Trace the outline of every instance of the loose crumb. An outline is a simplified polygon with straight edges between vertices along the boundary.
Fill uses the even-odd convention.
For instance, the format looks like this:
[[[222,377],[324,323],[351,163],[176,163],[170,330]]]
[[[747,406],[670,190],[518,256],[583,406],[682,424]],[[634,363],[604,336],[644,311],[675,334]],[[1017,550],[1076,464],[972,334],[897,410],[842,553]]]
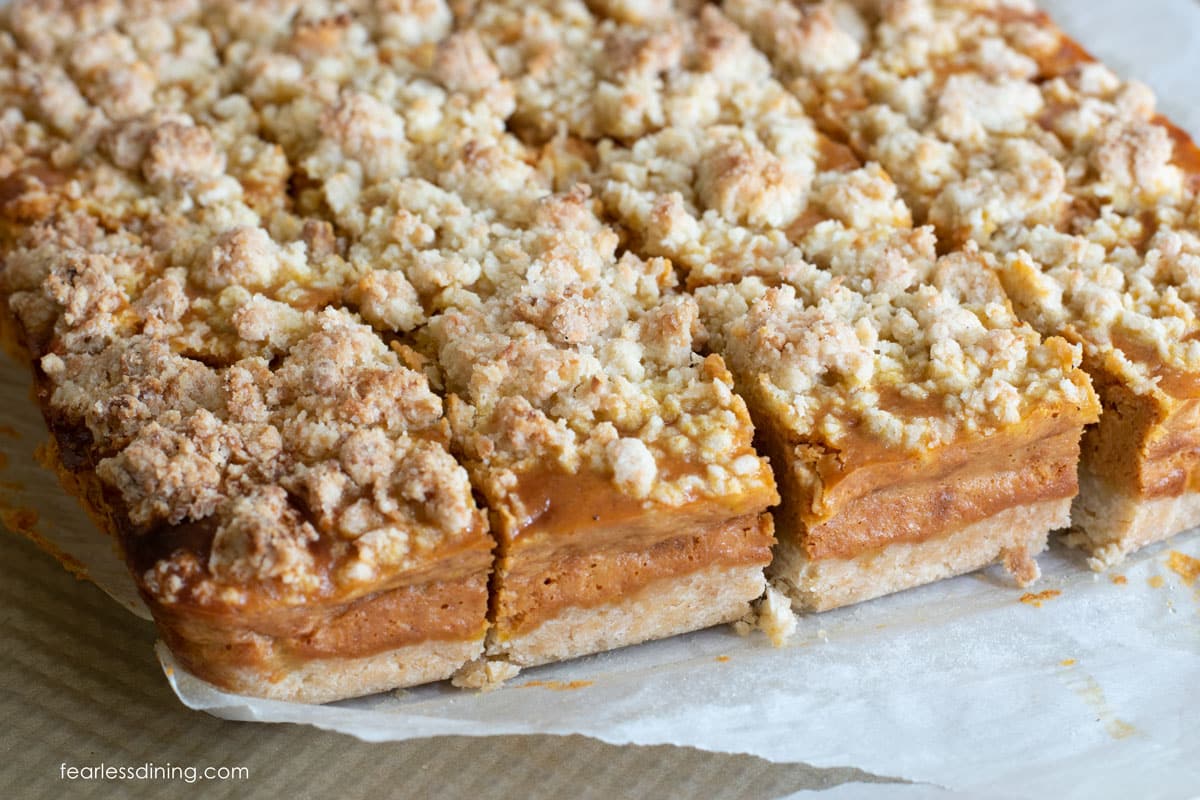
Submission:
[[[458,688],[475,689],[486,693],[499,688],[503,683],[519,674],[520,668],[513,664],[503,661],[494,661],[481,658],[470,662],[459,669],[451,678],[451,684]]]
[[[1005,548],[1002,554],[1004,567],[1017,583],[1019,587],[1024,588],[1035,582],[1040,576],[1040,570],[1036,562],[1025,547]]]
[[[1076,664],[1076,660],[1072,658],[1068,658],[1060,661],[1060,666],[1068,667]]]
[[[1200,560],[1177,551],[1171,550],[1168,556],[1167,563],[1168,568],[1180,575],[1187,584],[1193,584],[1200,575]]]
[[[1161,588],[1164,584],[1164,580],[1163,576],[1159,575],[1155,575],[1148,579],[1148,585],[1154,588]]]
[[[720,655],[715,658],[715,661],[722,663],[726,663],[730,661],[730,656],[726,655]]]
[[[593,685],[594,681],[588,680],[578,680],[566,682],[562,681],[548,681],[534,680],[522,684],[516,688],[543,688],[555,691],[567,691],[580,689]]]
[[[1020,602],[1039,608],[1042,607],[1043,602],[1056,598],[1063,593],[1059,590],[1055,590],[1051,589],[1036,593],[1027,593],[1021,596]]]
[[[1127,584],[1127,580],[1126,576],[1122,575],[1112,575],[1111,578],[1111,583],[1119,585],[1123,585]]]
[[[775,647],[781,647],[794,634],[797,624],[795,615],[792,611],[790,601],[786,595],[772,586],[768,586],[763,597],[756,601],[751,610],[746,616],[734,623],[734,628],[737,633],[744,636],[755,630],[762,630],[768,636]]]

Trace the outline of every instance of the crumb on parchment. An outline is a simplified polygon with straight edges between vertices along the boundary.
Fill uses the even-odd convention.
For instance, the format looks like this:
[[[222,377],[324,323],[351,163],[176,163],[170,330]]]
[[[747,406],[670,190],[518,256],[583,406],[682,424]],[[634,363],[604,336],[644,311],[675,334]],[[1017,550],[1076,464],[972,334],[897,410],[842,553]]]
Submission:
[[[1019,600],[1022,603],[1038,608],[1042,607],[1043,603],[1058,597],[1062,594],[1061,590],[1048,589],[1037,593],[1027,593],[1022,595]]]
[[[768,636],[775,647],[782,647],[795,632],[797,627],[797,619],[791,608],[791,603],[786,594],[769,584],[764,595],[752,605],[752,609],[747,615],[733,624],[735,631],[744,636],[755,630],[761,630]]]
[[[1178,551],[1173,550],[1168,553],[1167,567],[1177,574],[1188,584],[1195,583],[1200,576],[1200,559],[1188,555]]]
[[[457,688],[474,689],[483,692],[489,692],[499,688],[507,681],[519,674],[521,668],[506,661],[478,658],[461,667],[451,678],[451,684]]]

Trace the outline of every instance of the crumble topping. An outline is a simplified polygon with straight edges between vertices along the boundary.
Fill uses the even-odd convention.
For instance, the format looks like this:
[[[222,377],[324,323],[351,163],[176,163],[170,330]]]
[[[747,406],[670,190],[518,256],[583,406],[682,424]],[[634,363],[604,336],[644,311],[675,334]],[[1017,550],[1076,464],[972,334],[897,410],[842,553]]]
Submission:
[[[1048,336],[1062,334],[1082,345],[1089,368],[1102,366],[1141,394],[1183,390],[1179,377],[1196,371],[1196,304],[1189,271],[1195,258],[1195,186],[1181,165],[1172,133],[1156,115],[1154,94],[1137,81],[1121,81],[1107,68],[1080,55],[1064,64],[1056,62],[1066,45],[1062,34],[1029,6],[1000,2],[965,4],[941,0],[918,3],[868,5],[837,17],[845,35],[859,37],[863,47],[856,63],[832,76],[799,67],[776,41],[801,34],[806,19],[833,4],[807,4],[802,12],[772,0],[729,0],[726,9],[770,55],[776,72],[800,97],[847,101],[836,109],[846,115],[845,132],[856,151],[878,160],[896,182],[918,220],[935,226],[940,247],[973,242],[995,254],[1000,277],[1021,316]]]
[[[447,410],[456,440],[489,497],[502,498],[517,490],[520,476],[551,467],[570,473],[585,471],[611,477],[615,489],[633,498],[677,506],[701,497],[736,497],[761,490],[770,480],[764,460],[738,474],[725,466],[752,452],[750,419],[719,357],[697,356],[698,311],[691,297],[674,294],[675,277],[667,261],[616,255],[617,236],[591,213],[587,191],[545,197],[528,229],[513,233],[512,244],[499,240],[492,254],[519,256],[495,269],[497,283],[460,305],[432,317],[426,331],[452,402]],[[673,476],[673,466],[682,464],[692,468]]]
[[[65,419],[86,424],[94,440],[110,454],[96,466],[99,476],[121,493],[132,523],[149,536],[157,526],[215,517],[217,534],[211,559],[213,580],[278,580],[298,593],[315,591],[322,579],[303,550],[321,536],[333,550],[336,582],[363,582],[384,570],[407,568],[443,543],[468,534],[477,516],[466,474],[446,450],[440,399],[430,391],[424,376],[399,365],[397,358],[371,331],[342,312],[331,309],[308,317],[306,330],[274,370],[262,358],[248,358],[219,371],[174,353],[165,342],[141,335],[117,341],[98,354],[44,355],[41,367],[56,385],[50,406]],[[216,588],[202,580],[191,585],[195,597],[203,599]],[[287,536],[280,531],[286,520],[299,523],[304,513],[311,519]],[[247,497],[261,498],[264,504],[258,519]]]
[[[1016,319],[995,275],[995,259],[974,248],[938,259],[933,230],[912,227],[912,216],[884,169],[828,156],[837,147],[818,134],[798,99],[764,74],[764,59],[735,25],[714,7],[705,7],[695,19],[680,15],[636,25],[539,10],[541,26],[592,31],[593,46],[554,53],[557,65],[595,82],[592,96],[543,80],[537,93],[517,93],[517,114],[533,117],[551,108],[570,107],[573,136],[599,139],[593,181],[607,210],[629,230],[640,253],[671,258],[693,287],[710,338],[704,345],[728,359],[743,392],[779,411],[790,430],[840,444],[853,431],[887,446],[921,451],[967,435],[986,435],[1016,423],[1039,402],[1090,406],[1094,400],[1077,368],[1080,354],[1058,339],[1047,343]],[[1005,180],[977,168],[973,181],[936,210],[937,230],[999,225],[969,194],[991,192],[999,205],[1021,190],[1050,217],[1063,169],[1048,156],[1028,166],[1032,144],[1015,142],[995,158]],[[634,134],[606,128],[605,92],[641,92],[638,102],[671,109],[675,96],[702,83],[713,100],[707,119],[678,122],[663,114]],[[978,112],[991,115],[976,126],[987,135],[1009,133],[1016,124],[989,94],[979,104],[968,81],[949,87],[947,107],[934,116],[971,121]],[[814,10],[780,10],[810,37],[831,36],[837,13],[832,6]],[[508,74],[536,81],[537,67],[526,55],[510,53],[504,60]],[[701,69],[703,60],[736,58],[737,69]],[[1021,113],[1036,114],[1042,104],[1035,87]],[[503,41],[499,31],[481,34],[486,41]],[[601,70],[598,41],[609,50]],[[856,59],[859,38],[847,35]],[[762,29],[778,29],[777,21],[767,19]]]
[[[1194,334],[1200,327],[1197,311],[1200,306],[1196,277],[1200,268],[1200,239],[1193,229],[1178,230],[1167,224],[1125,218],[1108,212],[1077,236],[1045,227],[1019,232],[1006,244],[1012,249],[1005,259],[1000,275],[1018,307],[1041,328],[1072,333],[1079,338],[1089,358],[1115,372],[1138,394],[1180,391],[1179,387],[1163,385],[1167,373],[1188,374],[1200,371],[1200,348]],[[1140,248],[1129,243],[1145,240]]]
[[[442,3],[182,3],[144,8],[18,3],[9,12],[14,34],[0,38],[5,77],[4,143],[2,211],[13,233],[1,280],[46,378],[51,413],[91,435],[97,474],[120,498],[137,537],[155,537],[165,526],[200,525],[214,537],[207,554],[182,550],[159,561],[143,578],[163,602],[249,603],[248,586],[264,582],[285,602],[356,588],[420,564],[484,524],[450,443],[483,482],[500,487],[538,463],[594,472],[634,499],[670,504],[764,492],[772,483],[766,462],[753,453],[748,415],[720,358],[696,355],[703,334],[695,301],[679,292],[671,263],[617,252],[621,237],[598,218],[599,203],[507,131],[520,93],[483,31],[452,30],[450,9]],[[670,58],[670,41],[641,45],[615,37],[605,52],[626,52],[630,75]],[[451,429],[434,386],[449,398]]]
[[[852,438],[866,436],[884,446],[922,453],[966,436],[988,435],[1020,422],[1037,406],[1068,404],[1088,408],[1095,400],[1078,370],[1081,353],[1061,339],[1044,339],[1016,320],[997,282],[979,278],[991,274],[991,258],[973,249],[931,261],[928,279],[896,294],[864,293],[835,283],[812,295],[804,283],[771,285],[758,277],[695,291],[711,335],[710,346],[725,354],[751,406],[770,414],[794,434],[844,450]]]

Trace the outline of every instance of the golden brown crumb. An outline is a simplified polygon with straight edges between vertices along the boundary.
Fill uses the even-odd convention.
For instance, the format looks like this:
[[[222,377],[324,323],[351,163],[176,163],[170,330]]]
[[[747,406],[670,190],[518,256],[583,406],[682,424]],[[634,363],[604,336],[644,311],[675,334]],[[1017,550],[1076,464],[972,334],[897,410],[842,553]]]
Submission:
[[[1168,568],[1175,572],[1188,584],[1194,583],[1200,576],[1200,560],[1177,551],[1171,550],[1168,555],[1167,564]]]
[[[1035,607],[1040,608],[1044,602],[1054,599],[1063,593],[1059,590],[1046,590],[1036,593],[1029,593],[1023,594],[1020,598],[1020,602]]]

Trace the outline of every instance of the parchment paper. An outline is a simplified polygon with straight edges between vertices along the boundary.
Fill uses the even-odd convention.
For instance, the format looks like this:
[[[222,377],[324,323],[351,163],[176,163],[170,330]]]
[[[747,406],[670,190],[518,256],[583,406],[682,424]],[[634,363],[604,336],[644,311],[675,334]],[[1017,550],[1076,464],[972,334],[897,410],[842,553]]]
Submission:
[[[1040,559],[1045,577],[1028,593],[1015,588],[995,569],[803,620],[788,647],[773,649],[760,634],[743,639],[728,629],[715,629],[525,672],[503,689],[482,696],[439,685],[318,707],[249,699],[221,692],[189,675],[159,646],[165,673],[183,704],[229,719],[308,724],[376,741],[443,735],[584,734],[612,743],[674,744],[823,766],[850,766],[926,784],[922,787],[840,787],[833,794],[895,796],[1031,797],[1067,794],[1090,797],[1191,797],[1200,795],[1200,585],[1173,568],[1179,553],[1200,558],[1200,535],[1189,533],[1144,551],[1107,575],[1092,574],[1077,554],[1056,547]],[[0,364],[0,516],[7,526],[31,536],[136,614],[147,616],[109,542],[35,461],[34,451],[47,434],[29,393],[26,369],[6,357]],[[1042,4],[1085,46],[1124,75],[1141,78],[1157,89],[1162,110],[1195,135],[1200,129],[1200,2],[1176,0],[1143,3],[1059,0]]]

